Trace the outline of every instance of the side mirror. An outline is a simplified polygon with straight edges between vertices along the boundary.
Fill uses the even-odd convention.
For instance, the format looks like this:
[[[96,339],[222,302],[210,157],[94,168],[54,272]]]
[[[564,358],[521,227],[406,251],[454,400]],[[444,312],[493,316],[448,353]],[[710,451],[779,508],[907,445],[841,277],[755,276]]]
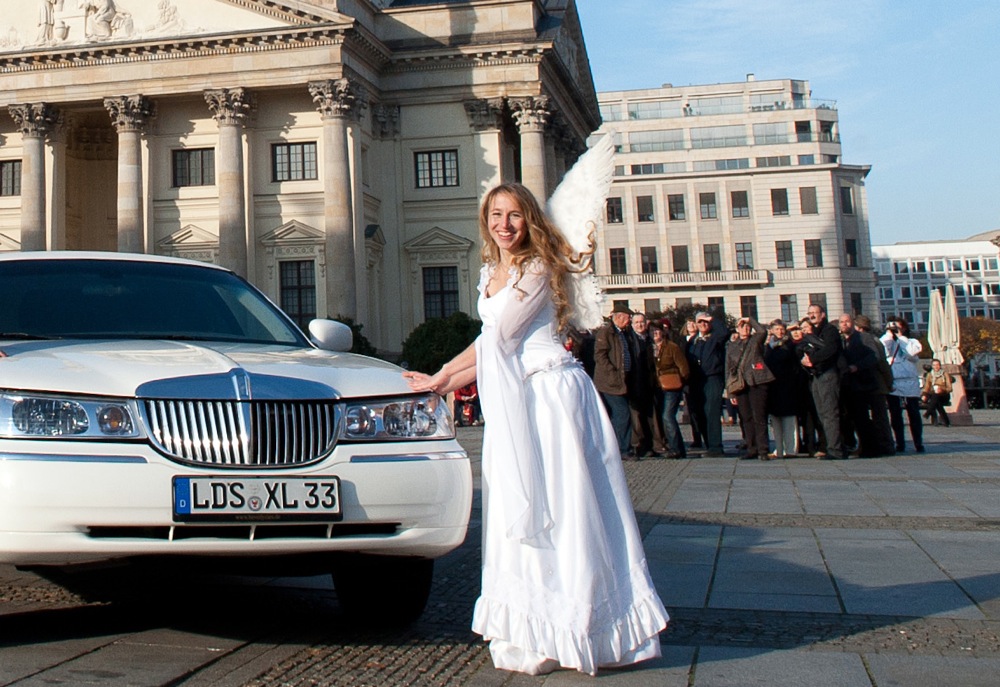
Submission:
[[[318,348],[329,351],[344,352],[350,351],[353,344],[353,333],[350,327],[340,322],[327,319],[315,319],[309,322],[308,329],[310,339]]]

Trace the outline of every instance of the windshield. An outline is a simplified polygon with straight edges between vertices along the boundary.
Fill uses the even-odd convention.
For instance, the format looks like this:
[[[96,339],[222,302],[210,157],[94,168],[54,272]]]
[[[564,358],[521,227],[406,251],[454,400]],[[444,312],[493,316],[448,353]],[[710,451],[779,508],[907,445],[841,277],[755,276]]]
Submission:
[[[181,339],[309,346],[301,332],[272,304],[245,281],[228,272],[194,265],[94,259],[0,260],[0,338],[76,338]]]

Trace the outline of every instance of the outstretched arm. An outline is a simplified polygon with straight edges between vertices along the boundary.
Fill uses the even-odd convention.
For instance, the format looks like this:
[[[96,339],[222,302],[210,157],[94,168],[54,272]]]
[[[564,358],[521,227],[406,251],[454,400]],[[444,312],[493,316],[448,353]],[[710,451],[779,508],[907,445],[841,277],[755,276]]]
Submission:
[[[445,363],[439,371],[432,376],[421,372],[409,371],[404,372],[403,376],[413,391],[432,391],[441,395],[445,395],[476,380],[476,356],[475,343],[473,343],[449,362]]]

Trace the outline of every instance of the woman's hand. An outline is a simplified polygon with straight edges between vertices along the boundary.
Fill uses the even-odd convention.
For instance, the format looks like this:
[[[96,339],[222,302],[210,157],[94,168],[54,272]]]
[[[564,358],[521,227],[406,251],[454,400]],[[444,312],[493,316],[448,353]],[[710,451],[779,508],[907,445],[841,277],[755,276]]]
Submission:
[[[447,387],[452,377],[443,369],[432,376],[425,373],[413,371],[407,371],[402,374],[412,390],[419,392],[430,391],[441,394]]]

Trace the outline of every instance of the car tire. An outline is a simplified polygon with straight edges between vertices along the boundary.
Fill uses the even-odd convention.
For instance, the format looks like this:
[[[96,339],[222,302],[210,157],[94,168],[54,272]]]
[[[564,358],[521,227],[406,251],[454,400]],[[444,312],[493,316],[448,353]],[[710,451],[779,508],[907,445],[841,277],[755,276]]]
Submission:
[[[399,627],[411,624],[421,615],[427,603],[433,577],[433,560],[423,558],[353,554],[339,559],[332,573],[333,582],[341,608],[353,623],[369,626],[392,626]]]

